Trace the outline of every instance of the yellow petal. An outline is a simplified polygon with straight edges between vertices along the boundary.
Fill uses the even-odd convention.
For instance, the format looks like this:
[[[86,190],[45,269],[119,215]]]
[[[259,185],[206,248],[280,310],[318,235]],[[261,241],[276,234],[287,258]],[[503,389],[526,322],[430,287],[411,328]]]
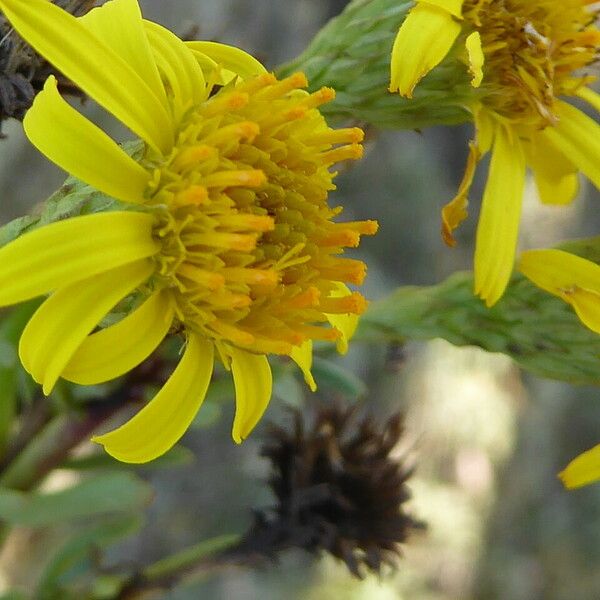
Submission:
[[[584,86],[577,89],[576,95],[581,98],[593,107],[596,111],[600,112],[600,94],[586,86]]]
[[[230,82],[236,75],[232,72],[219,67],[218,63],[206,55],[190,48],[195,58],[203,73],[208,85],[219,85],[223,86]],[[189,42],[185,44],[189,46]]]
[[[469,201],[469,193],[476,170],[480,155],[476,142],[471,141],[468,148],[470,148],[464,175],[456,195],[442,210],[442,236],[446,244],[450,246],[456,246],[456,241],[452,233],[468,215],[467,209]]]
[[[600,266],[588,260],[562,250],[554,249],[527,250],[521,254],[518,267],[521,272],[530,279],[539,287],[551,293],[562,297],[564,291],[576,287],[582,288],[600,293]]]
[[[347,354],[349,346],[349,341],[355,333],[359,320],[359,316],[354,314],[327,314],[326,316],[330,324],[334,327],[341,333],[341,337],[336,341],[337,351],[341,354]],[[337,287],[330,293],[330,297],[344,297],[352,294],[348,287],[341,283],[337,282],[333,284]]]
[[[462,27],[448,11],[427,3],[421,3],[412,9],[398,32],[392,49],[391,66],[391,81],[389,89],[392,92],[398,91],[401,95],[411,98],[414,89],[420,80],[444,59],[460,33]]]
[[[48,395],[67,364],[77,349],[105,315],[124,297],[145,281],[153,273],[154,267],[152,260],[144,259],[77,282],[61,288],[46,300],[33,315],[24,330],[19,345],[19,355],[24,367],[38,383],[42,383],[44,393]]]
[[[51,75],[45,83],[43,91],[36,96],[32,108],[27,112],[23,123],[26,134],[32,143],[45,155],[64,170],[110,196],[128,202],[143,202],[143,194],[150,176],[145,170],[122,150],[109,136],[70,106],[58,93],[56,79]]]
[[[117,323],[87,337],[79,347],[62,372],[62,377],[77,384],[90,385],[105,382],[120,376],[137,366],[153,352],[169,331],[173,318],[173,305],[167,292],[156,292],[137,309]]]
[[[19,34],[38,52],[90,96],[149,144],[162,152],[169,152],[173,142],[173,125],[165,107],[138,73],[121,57],[106,44],[92,33],[77,19],[48,0],[0,0],[0,8]]]
[[[576,287],[576,288],[569,290],[564,293],[563,298],[571,304],[581,322],[588,328],[596,333],[600,333],[600,292],[585,289]]]
[[[227,350],[231,358],[231,366],[236,394],[236,409],[232,432],[233,440],[239,444],[249,435],[264,413],[270,401],[272,390],[272,374],[267,358],[263,355],[257,355],[235,348],[231,348]]]
[[[475,88],[480,87],[483,79],[483,68],[485,59],[482,47],[481,38],[479,32],[472,32],[467,38],[465,44],[467,50],[469,61],[469,70],[472,76],[471,85]]]
[[[586,115],[578,109],[566,103],[558,101],[556,105],[556,111],[560,120],[555,126],[546,128],[540,135],[544,136],[557,148],[593,182],[596,187],[600,189],[600,163],[597,158],[600,154],[600,125],[594,120]]]
[[[237,75],[243,79],[247,79],[267,72],[265,68],[259,61],[249,54],[238,48],[231,46],[219,43],[207,41],[190,41],[185,44],[194,51],[206,56],[223,68]]]
[[[474,111],[474,118],[476,129],[476,142],[480,153],[480,157],[486,154],[491,148],[495,136],[495,132],[498,126],[495,120],[490,116],[489,112],[477,106]]]
[[[499,127],[496,133],[487,181],[484,193],[477,231],[475,257],[475,293],[485,300],[488,307],[496,303],[502,295],[511,276],[516,248],[524,187],[526,165],[523,150],[519,141],[512,139],[504,128]]]
[[[290,356],[299,367],[302,370],[305,381],[311,391],[314,392],[317,390],[317,385],[311,372],[313,355],[313,345],[312,340],[307,340],[301,345],[293,348]]]
[[[43,294],[92,276],[155,254],[160,248],[152,236],[154,218],[151,214],[136,212],[111,212],[76,217],[44,226],[23,235],[0,249],[0,306],[14,304]]]
[[[93,9],[79,19],[82,24],[106,45],[127,62],[145,82],[164,106],[168,107],[166,95],[144,28],[140,8],[137,0],[112,0],[102,5]]]
[[[558,475],[567,489],[575,489],[595,482],[600,479],[600,444],[581,454],[568,464],[566,468]]]
[[[203,73],[192,52],[181,39],[165,28],[153,22],[144,20],[144,27],[159,67],[163,73],[172,89],[172,100],[180,107],[179,111],[185,111],[191,106],[199,103],[205,100],[207,96],[207,89]]]
[[[204,400],[212,374],[214,362],[214,344],[192,333],[189,338],[183,357],[172,375],[157,395],[131,419],[115,430],[91,439],[95,442],[104,445],[106,452],[118,460],[129,463],[144,463],[159,457],[176,444],[185,432],[194,418]]]
[[[464,3],[464,0],[415,0],[420,3],[432,5],[444,10],[448,12],[458,18],[462,18],[462,7]]]
[[[600,266],[590,261],[561,250],[548,249],[546,250],[532,250],[523,252],[520,258],[518,269],[537,286],[561,298],[572,305],[581,321],[589,328],[600,334]]]
[[[570,203],[575,197],[579,188],[577,167],[557,148],[545,136],[534,136],[532,143],[525,146],[528,166],[533,170],[536,185],[541,201],[546,204],[561,205]]]

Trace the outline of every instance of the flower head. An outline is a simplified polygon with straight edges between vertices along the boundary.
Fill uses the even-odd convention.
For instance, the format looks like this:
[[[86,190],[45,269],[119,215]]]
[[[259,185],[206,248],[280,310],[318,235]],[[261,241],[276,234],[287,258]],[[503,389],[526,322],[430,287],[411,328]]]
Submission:
[[[334,223],[341,209],[327,206],[328,191],[334,190],[332,164],[362,156],[360,129],[330,130],[317,108],[334,97],[327,87],[312,94],[305,93],[306,78],[300,73],[279,81],[242,50],[208,42],[184,42],[157,24],[143,20],[136,0],[111,0],[78,20],[45,0],[0,0],[0,6],[17,31],[39,52],[143,141],[143,149],[135,159],[59,96],[54,78],[49,78],[23,123],[29,139],[61,168],[125,204],[121,210],[72,218],[29,232],[0,250],[0,306],[52,292],[26,326],[20,344],[20,360],[48,394],[59,377],[84,385],[106,381],[127,372],[150,355],[169,331],[182,331],[187,343],[180,363],[158,395],[124,426],[96,438],[111,455],[128,462],[145,462],[163,453],[179,439],[201,405],[211,378],[215,353],[234,376],[237,408],[233,428],[234,441],[241,442],[258,422],[270,399],[272,380],[266,353],[289,355],[300,365],[311,388],[315,388],[310,371],[313,339],[335,341],[342,352],[366,303],[360,294],[347,290],[346,283],[361,284],[366,268],[361,261],[340,257],[345,247],[357,247],[361,235],[376,232],[376,222]],[[123,300],[130,308],[119,322],[93,332],[104,316]]]
[[[491,306],[502,296],[513,268],[526,168],[532,169],[542,203],[566,204],[577,194],[579,170],[600,188],[600,169],[596,158],[600,153],[600,125],[561,97],[580,97],[597,110],[600,106],[600,97],[587,86],[593,80],[585,70],[596,61],[600,44],[600,32],[595,25],[599,5],[588,0],[418,0],[399,31],[393,48],[391,90],[408,97],[418,93],[418,82],[444,60],[459,60],[465,64],[465,76],[470,78],[473,89],[472,99],[468,106],[476,126],[476,138],[471,144],[464,178],[456,196],[442,211],[444,240],[454,246],[453,230],[466,218],[469,191],[479,159],[491,149],[491,162],[478,225],[475,256],[475,292]]]
[[[406,512],[405,505],[411,496],[406,483],[413,471],[391,454],[401,440],[404,430],[403,419],[397,414],[381,428],[369,417],[358,418],[354,409],[337,406],[318,409],[311,422],[304,419],[300,413],[293,412],[294,425],[291,431],[272,425],[262,452],[271,462],[270,484],[278,504],[272,510],[258,513],[254,527],[249,532],[243,545],[270,554],[285,548],[299,547],[312,552],[325,551],[342,560],[355,576],[362,577],[364,570],[379,573],[384,564],[394,565],[401,552],[400,547],[414,531],[425,526]]]

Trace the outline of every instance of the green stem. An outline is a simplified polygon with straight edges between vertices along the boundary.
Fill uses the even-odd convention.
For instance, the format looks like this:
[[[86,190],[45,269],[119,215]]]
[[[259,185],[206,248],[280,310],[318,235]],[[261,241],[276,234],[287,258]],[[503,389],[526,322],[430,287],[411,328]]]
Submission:
[[[113,600],[132,600],[145,597],[148,592],[155,591],[172,586],[184,576],[194,572],[205,570],[211,568],[211,572],[216,568],[230,566],[229,551],[237,547],[243,537],[238,534],[225,534],[202,542],[158,561],[152,564],[133,575]]]
[[[150,583],[163,581],[191,568],[215,555],[225,551],[239,542],[241,536],[237,534],[225,534],[202,542],[173,555],[160,560],[145,568],[142,573],[143,578]]]
[[[74,447],[84,440],[104,421],[115,413],[120,407],[112,404],[106,405],[102,404],[98,406],[88,406],[86,414],[61,414],[53,418],[31,441],[0,476],[0,486],[23,491],[31,489],[38,483],[51,471],[62,463]]]

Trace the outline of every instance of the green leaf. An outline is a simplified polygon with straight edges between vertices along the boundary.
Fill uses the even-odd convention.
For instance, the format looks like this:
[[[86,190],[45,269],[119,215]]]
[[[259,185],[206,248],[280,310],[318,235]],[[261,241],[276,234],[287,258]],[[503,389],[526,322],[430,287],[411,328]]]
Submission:
[[[136,533],[141,527],[144,520],[138,516],[128,516],[124,518],[114,519],[103,523],[97,524],[78,533],[69,539],[54,555],[44,570],[38,582],[35,598],[41,600],[59,600],[62,596],[61,587],[67,585],[72,578],[80,578],[82,574],[90,571],[94,565],[94,558],[97,550],[106,547],[120,539]]]
[[[139,510],[151,502],[153,492],[149,486],[131,473],[119,472],[95,476],[93,479],[86,480],[68,489],[50,493],[31,492],[25,493],[7,489],[0,489],[0,519],[6,521],[10,524],[35,527],[44,526],[66,521],[109,513],[119,513]]]
[[[359,398],[365,396],[367,392],[367,388],[364,382],[353,373],[333,362],[319,357],[314,357],[313,362],[312,372],[317,384],[321,390],[328,390],[342,395],[352,399]]]
[[[39,305],[41,300],[37,299],[22,304],[13,309],[5,315],[0,323],[0,454],[4,451],[13,422],[15,416],[20,377],[24,374],[18,358],[17,348],[20,336],[26,324]]]
[[[234,399],[235,393],[232,376],[228,373],[226,373],[221,377],[217,378],[212,381],[209,387],[205,401],[205,403],[218,403]]]
[[[23,592],[19,590],[10,590],[0,595],[0,600],[28,600],[28,596]]]
[[[205,401],[191,424],[191,428],[196,429],[206,429],[218,423],[222,415],[223,410],[221,402],[205,400]]]
[[[430,287],[403,287],[382,300],[372,303],[360,323],[356,338],[374,342],[391,341],[423,340],[442,338],[457,346],[472,345],[491,352],[500,352],[510,356],[524,369],[539,376],[580,384],[600,385],[600,336],[584,327],[568,304],[536,287],[519,274],[513,277],[502,299],[489,310],[473,293],[473,278],[471,273],[456,273],[439,285]],[[584,256],[592,256],[598,243],[588,248],[582,241],[564,248]]]
[[[283,371],[279,373],[273,368],[274,380],[273,395],[290,406],[301,407],[303,402],[306,386],[299,381],[298,377],[288,370]]]

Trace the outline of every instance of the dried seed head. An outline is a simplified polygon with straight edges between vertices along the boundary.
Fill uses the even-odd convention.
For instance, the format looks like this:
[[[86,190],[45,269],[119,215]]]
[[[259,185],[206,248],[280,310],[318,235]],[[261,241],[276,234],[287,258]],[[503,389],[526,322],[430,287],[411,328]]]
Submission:
[[[309,425],[299,412],[294,412],[294,425],[291,431],[272,425],[262,454],[272,462],[270,484],[278,503],[271,510],[257,513],[255,524],[246,541],[255,541],[255,551],[272,556],[283,548],[299,547],[312,552],[325,551],[342,560],[354,576],[362,577],[365,571],[380,573],[383,564],[394,566],[401,553],[400,545],[405,542],[411,532],[425,526],[405,512],[405,503],[411,498],[406,483],[413,470],[390,455],[404,433],[403,418],[396,414],[380,429],[371,417],[358,418],[353,410],[335,406],[320,408]]]

